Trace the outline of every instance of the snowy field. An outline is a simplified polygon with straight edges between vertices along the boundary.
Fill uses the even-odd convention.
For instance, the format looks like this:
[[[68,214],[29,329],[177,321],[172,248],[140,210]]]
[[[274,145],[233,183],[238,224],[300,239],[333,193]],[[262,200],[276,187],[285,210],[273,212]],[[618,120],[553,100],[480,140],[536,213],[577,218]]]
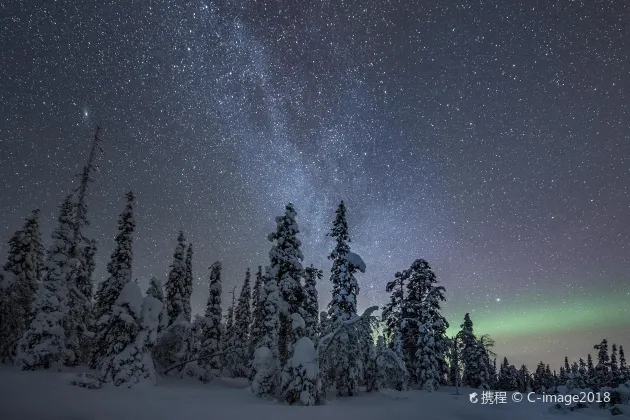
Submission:
[[[352,419],[369,420],[406,420],[415,419],[438,420],[525,420],[563,417],[569,419],[601,418],[630,419],[623,415],[612,417],[609,411],[596,408],[587,409],[577,413],[549,412],[551,404],[522,402],[493,405],[473,404],[469,402],[467,389],[462,390],[463,395],[455,397],[453,388],[445,387],[434,393],[415,391],[401,392],[386,390],[374,393],[365,393],[353,398],[330,399],[326,405],[312,407],[294,406],[259,399],[251,394],[245,381],[218,378],[207,385],[193,380],[161,379],[159,386],[127,388],[105,387],[99,390],[90,390],[69,385],[68,380],[73,374],[44,371],[22,372],[15,368],[2,366],[0,370],[0,418],[4,420],[111,420],[141,419],[156,420],[237,420],[241,419],[274,420],[299,416],[299,420],[348,420]]]

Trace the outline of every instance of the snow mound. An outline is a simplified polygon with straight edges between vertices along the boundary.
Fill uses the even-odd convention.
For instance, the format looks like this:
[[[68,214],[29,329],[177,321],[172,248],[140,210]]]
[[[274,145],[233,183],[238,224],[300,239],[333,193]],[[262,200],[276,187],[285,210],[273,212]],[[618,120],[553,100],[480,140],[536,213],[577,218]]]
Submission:
[[[352,252],[348,252],[345,257],[345,258],[350,264],[351,265],[360,271],[364,273],[365,273],[366,269],[366,265],[363,259],[357,254]]]

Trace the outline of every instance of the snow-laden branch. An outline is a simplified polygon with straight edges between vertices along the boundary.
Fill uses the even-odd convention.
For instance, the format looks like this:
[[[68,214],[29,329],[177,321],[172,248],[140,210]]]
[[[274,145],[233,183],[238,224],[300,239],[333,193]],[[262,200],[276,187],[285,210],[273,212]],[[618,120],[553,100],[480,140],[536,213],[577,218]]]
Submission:
[[[345,329],[360,322],[369,320],[373,313],[380,308],[377,306],[373,306],[366,309],[362,315],[349,320],[341,321],[341,325],[337,329],[330,333],[320,338],[317,348],[317,357],[319,358],[320,351],[325,345],[324,353],[325,353],[335,337]]]

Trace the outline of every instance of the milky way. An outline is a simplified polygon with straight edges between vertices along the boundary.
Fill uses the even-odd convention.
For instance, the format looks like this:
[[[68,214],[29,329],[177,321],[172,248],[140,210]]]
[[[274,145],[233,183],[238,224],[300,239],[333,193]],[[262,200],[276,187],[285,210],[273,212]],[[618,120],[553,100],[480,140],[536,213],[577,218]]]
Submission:
[[[273,220],[290,200],[297,208],[306,262],[329,271],[330,238],[325,237],[340,199],[347,203],[353,250],[363,256],[369,269],[360,276],[360,307],[386,302],[385,283],[418,258],[428,259],[447,291],[446,316],[455,328],[469,311],[478,331],[495,337],[497,353],[516,362],[561,364],[563,356],[584,357],[602,337],[630,347],[630,94],[630,5],[623,1],[441,2],[278,2],[171,2],[13,2],[0,4],[0,236],[5,242],[32,208],[42,208],[44,234],[47,241],[63,197],[75,187],[96,123],[103,125],[103,154],[90,198],[91,235],[99,240],[97,280],[103,279],[125,191],[133,189],[138,196],[137,229],[134,245],[134,276],[144,286],[152,275],[165,280],[179,228],[195,246],[193,308],[200,313],[207,297],[207,266],[220,259],[225,269],[225,295],[244,278],[245,270],[269,262],[266,235],[274,229]],[[319,288],[322,305],[328,303],[330,287],[326,278]]]

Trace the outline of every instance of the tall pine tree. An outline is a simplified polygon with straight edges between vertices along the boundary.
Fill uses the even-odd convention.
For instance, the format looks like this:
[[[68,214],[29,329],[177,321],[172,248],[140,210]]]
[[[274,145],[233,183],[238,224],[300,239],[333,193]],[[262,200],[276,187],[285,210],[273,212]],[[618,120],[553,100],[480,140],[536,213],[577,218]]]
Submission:
[[[39,210],[34,210],[27,218],[22,228],[13,235],[9,241],[9,249],[8,258],[3,268],[4,273],[0,273],[0,362],[8,362],[14,359],[19,340],[29,326],[33,318],[32,308],[41,279],[43,263],[43,249],[39,224]]]
[[[254,353],[261,338],[261,335],[264,330],[263,322],[265,314],[264,307],[264,284],[263,279],[262,266],[259,266],[256,275],[256,279],[252,296],[252,322],[250,330],[249,358],[252,360]]]
[[[296,337],[292,328],[292,314],[300,314],[302,304],[304,300],[304,292],[300,282],[303,275],[301,242],[297,237],[299,230],[296,219],[297,213],[291,203],[285,206],[285,215],[276,217],[276,231],[268,235],[268,240],[274,243],[269,253],[270,265],[270,275],[275,276],[283,301],[280,307],[279,356],[282,367],[287,363],[295,343],[299,337]]]
[[[220,346],[223,334],[221,298],[222,293],[221,272],[222,267],[220,261],[211,264],[209,276],[209,295],[204,316],[205,320],[205,324],[202,330],[202,335],[200,349],[200,365],[208,369],[221,369],[221,357],[217,354],[221,350]]]
[[[464,368],[464,372],[462,380],[464,385],[474,388],[489,389],[489,357],[484,347],[476,337],[473,330],[473,324],[468,313],[465,316],[460,332],[462,345],[461,358]]]
[[[59,224],[52,234],[53,245],[48,249],[45,267],[46,274],[39,286],[32,310],[33,318],[28,328],[23,335],[20,341],[16,360],[23,370],[32,370],[42,368],[48,368],[63,364],[67,350],[64,327],[67,315],[68,289],[69,274],[71,270],[70,250],[72,245],[72,231],[74,207],[69,196],[60,207]]]
[[[168,279],[165,286],[168,317],[168,324],[169,326],[178,321],[186,319],[186,306],[185,299],[187,295],[187,284],[188,278],[186,259],[186,240],[183,231],[180,231],[177,239],[177,245],[174,252],[172,265],[171,263]]]
[[[323,271],[312,266],[305,268],[304,279],[305,277],[304,291],[305,297],[303,314],[303,318],[305,322],[305,334],[316,344],[319,331],[319,316],[318,293],[316,288],[317,282],[321,280],[323,276]]]
[[[232,375],[234,377],[247,377],[247,367],[249,360],[249,341],[251,318],[251,295],[250,280],[251,276],[249,267],[246,272],[245,278],[234,314],[234,339],[235,347],[231,350],[235,352],[235,357],[236,361]]]
[[[333,285],[332,299],[329,305],[329,328],[328,332],[336,330],[344,321],[348,321],[357,317],[357,297],[359,293],[359,285],[354,275],[357,270],[365,272],[365,265],[358,255],[350,252],[350,239],[345,206],[343,200],[337,209],[332,228],[328,235],[334,239],[336,243],[335,247],[328,258],[333,261],[330,279]],[[346,394],[350,396],[358,394],[360,362],[360,353],[358,332],[356,328],[345,328],[337,337],[335,343],[331,344],[329,354],[324,355],[325,361],[324,374],[334,378],[336,388],[339,395]]]
[[[132,281],[132,266],[133,254],[132,250],[133,236],[135,229],[134,211],[135,205],[135,195],[129,191],[126,195],[126,205],[118,220],[118,233],[115,239],[116,245],[107,266],[108,278],[99,284],[95,297],[96,298],[93,309],[93,315],[95,322],[94,337],[90,359],[90,367],[99,369],[105,356],[104,352],[107,345],[108,335],[106,320],[111,314],[113,306],[124,287]]]

